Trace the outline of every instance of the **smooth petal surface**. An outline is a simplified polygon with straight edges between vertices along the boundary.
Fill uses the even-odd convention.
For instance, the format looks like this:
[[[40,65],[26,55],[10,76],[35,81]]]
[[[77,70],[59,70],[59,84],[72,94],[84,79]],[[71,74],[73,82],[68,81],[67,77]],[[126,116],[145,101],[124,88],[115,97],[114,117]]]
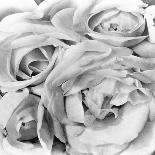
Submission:
[[[1,114],[0,120],[0,124],[2,128],[5,128],[7,123],[11,116],[13,112],[22,101],[23,100],[27,97],[29,93],[27,89],[23,90],[25,91],[17,92],[12,92],[8,93],[5,95],[4,96],[0,101],[1,111],[0,116]]]
[[[74,122],[83,123],[84,123],[84,110],[82,104],[82,96],[79,94],[75,94],[73,95],[67,96],[65,103],[66,112],[69,119],[70,120]]]
[[[14,155],[22,155],[20,154],[27,155],[43,155],[41,154],[50,155],[45,153],[45,152],[40,146],[29,150],[25,150],[14,147],[11,145],[10,144],[7,140],[8,139],[4,139],[3,142],[3,147],[4,151],[6,154],[7,155],[11,155],[9,154]]]
[[[99,1],[99,3],[93,8],[92,12],[95,13],[104,9],[104,10],[107,9],[115,7],[118,8],[116,7],[124,6],[122,7],[128,6],[129,2],[129,1],[117,0],[119,1],[111,0],[112,1],[107,0],[101,1],[103,0]],[[140,0],[130,0],[130,3],[131,8],[128,7],[126,11],[133,12],[131,11],[135,12],[137,10],[138,11],[137,9],[140,9],[142,7],[146,7],[147,5],[147,4]],[[136,8],[136,9],[135,11],[134,9]]]
[[[119,154],[122,155],[139,155],[137,154],[146,155],[151,155],[155,150],[154,146],[155,140],[155,122],[153,121],[151,122],[147,122],[142,132],[139,134],[138,138],[133,141],[126,150]]]
[[[15,80],[11,74],[10,69],[11,71],[10,67],[11,51],[11,41],[16,38],[16,35],[15,35],[11,33],[9,33],[1,32],[0,35],[1,33],[0,40],[0,50],[1,48],[0,57],[0,81],[6,82],[7,81],[15,81]]]
[[[20,0],[11,0],[13,1],[7,0],[0,0],[1,5],[0,8],[1,12],[0,10],[0,20],[6,16],[11,14],[14,13],[18,12],[31,11],[37,7],[37,5],[34,0],[26,0],[28,1]]]
[[[133,47],[134,52],[138,54],[140,56],[146,58],[154,58],[155,56],[155,51],[154,53],[155,48],[155,44],[151,43],[148,41],[144,41],[142,42],[136,46]]]

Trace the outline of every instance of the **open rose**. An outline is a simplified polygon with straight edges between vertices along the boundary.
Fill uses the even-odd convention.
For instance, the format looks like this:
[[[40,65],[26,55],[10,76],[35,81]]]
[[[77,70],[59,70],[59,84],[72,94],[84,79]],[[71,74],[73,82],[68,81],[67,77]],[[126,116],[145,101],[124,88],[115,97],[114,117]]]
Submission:
[[[105,42],[111,44],[115,46],[123,46],[130,47],[139,43],[144,40],[147,37],[142,35],[145,29],[145,20],[142,14],[141,14],[137,11],[136,13],[136,10],[132,11],[133,8],[136,7],[136,3],[132,9],[132,5],[129,7],[126,6],[131,2],[127,2],[127,4],[116,3],[116,1],[113,5],[113,1],[108,1],[110,2],[104,1],[102,1],[98,4],[91,10],[90,15],[88,19],[87,24],[88,35],[95,39],[104,41]],[[141,2],[141,7],[146,4]]]
[[[145,20],[142,13],[144,10],[141,8],[148,5],[139,0],[133,1],[129,3],[133,5],[131,5],[130,9],[127,7],[128,3],[121,0],[115,2],[114,0],[110,1],[103,1],[89,0],[91,1],[86,0],[84,3],[80,1],[79,2],[74,0],[72,1],[68,0],[58,1],[54,1],[46,0],[40,4],[37,10],[44,12],[45,17],[50,19],[52,24],[64,33],[68,35],[78,41],[85,39],[85,34],[95,39],[104,41],[115,46],[125,46],[129,47],[137,44],[144,40],[147,36],[143,34],[145,27]]]
[[[155,63],[150,62],[151,59],[146,60],[142,58],[132,55],[132,50],[124,47],[113,47],[98,41],[91,40],[80,43],[69,48],[66,52],[62,61],[54,69],[49,75],[46,81],[47,93],[44,95],[50,100],[46,106],[54,119],[61,124],[62,128],[64,128],[67,139],[67,151],[71,154],[87,154],[91,153],[97,155],[101,154],[108,155],[120,154],[121,155],[140,154],[144,152],[144,155],[152,154],[154,150],[153,144],[154,140],[154,109],[153,111],[154,103],[154,97],[147,88],[144,87],[143,82],[149,82],[148,79],[141,79],[138,70],[145,71],[155,67]],[[62,135],[61,131],[58,125],[54,127],[59,131],[59,136]],[[142,139],[143,143],[139,143]],[[146,142],[148,145],[145,146]]]
[[[58,143],[59,142],[54,140],[53,123],[52,119],[49,115],[47,111],[40,103],[40,97],[34,95],[29,93],[27,89],[25,89],[25,90],[17,92],[11,92],[6,94],[2,97],[0,101],[1,113],[0,125],[1,129],[1,144],[0,144],[3,151],[7,153],[16,154],[16,155],[21,153],[26,155],[35,154],[51,154],[52,148],[53,147],[54,147],[53,151],[57,151],[56,147],[60,146],[58,151],[63,151],[61,147],[63,145]],[[5,106],[5,111],[4,109]]]
[[[44,7],[44,1],[38,7],[34,7],[31,11],[19,12],[11,12],[8,16],[4,16],[0,23],[0,47],[1,51],[0,58],[1,65],[0,70],[0,85],[3,91],[14,91],[29,86],[35,86],[43,82],[56,63],[60,60],[63,55],[64,51],[67,49],[70,44],[74,44],[79,41],[81,37],[76,33],[73,35],[69,33],[64,33],[64,31],[60,29],[51,23],[49,16],[46,14],[45,10],[48,11]],[[70,4],[69,2],[66,4]],[[52,9],[56,9],[55,7]]]

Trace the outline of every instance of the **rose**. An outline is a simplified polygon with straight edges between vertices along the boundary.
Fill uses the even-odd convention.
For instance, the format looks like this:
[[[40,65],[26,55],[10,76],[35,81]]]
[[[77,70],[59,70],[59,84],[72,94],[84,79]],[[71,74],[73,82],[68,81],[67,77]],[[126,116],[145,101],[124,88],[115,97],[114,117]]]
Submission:
[[[85,36],[89,36],[95,39],[101,40],[110,44],[117,46],[125,46],[129,47],[137,44],[144,40],[148,36],[142,36],[145,29],[145,20],[142,14],[143,10],[142,7],[146,7],[148,5],[139,0],[130,2],[131,6],[130,9],[127,7],[128,3],[121,0],[117,2],[113,1],[101,1],[97,2],[96,0],[82,2],[65,0],[63,1],[54,1],[46,0],[40,4],[37,10],[44,12],[46,18],[50,18],[53,25],[66,34],[73,38],[77,41],[85,39],[84,35]],[[125,23],[123,19],[128,19]],[[104,21],[104,18],[107,18],[106,21]]]
[[[154,136],[153,138],[154,130],[154,109],[153,111],[154,103],[154,97],[143,83],[149,83],[149,79],[140,77],[139,70],[146,72],[155,66],[155,64],[150,61],[152,59],[145,59],[132,55],[132,50],[124,47],[115,47],[93,40],[86,41],[73,46],[68,49],[65,54],[62,61],[55,67],[49,75],[45,83],[46,83],[47,92],[45,94],[45,98],[49,100],[48,105],[46,104],[47,109],[51,114],[55,121],[61,123],[61,126],[65,126],[65,132],[68,142],[67,151],[71,154],[84,154],[86,153],[111,155],[116,154],[126,155],[127,154],[151,154],[154,150]],[[63,134],[58,127],[59,136]],[[142,145],[146,147],[138,147]],[[138,144],[142,141],[142,144]]]
[[[91,10],[90,15],[87,22],[87,27],[88,35],[95,39],[101,40],[107,43],[111,44],[115,46],[123,46],[130,47],[139,43],[144,40],[147,37],[142,35],[145,29],[145,20],[142,14],[135,10],[131,10],[129,9],[134,9],[136,6],[136,2],[135,0],[135,5],[128,7],[127,6],[130,2],[126,4],[122,2],[123,3],[118,3],[111,1],[110,2],[104,1],[106,2],[102,1],[98,4]],[[146,5],[143,3],[141,2],[141,5]]]
[[[57,151],[57,147],[59,147],[58,151],[62,151],[62,144],[59,143],[61,142],[57,142],[54,140],[53,127],[53,123],[52,119],[48,114],[47,110],[43,108],[40,101],[40,97],[34,95],[29,93],[27,89],[24,90],[19,92],[11,92],[6,94],[2,97],[0,101],[1,111],[1,117],[0,124],[3,137],[1,140],[1,145],[3,149],[6,153],[17,154],[24,153],[25,155],[30,154],[38,153],[51,154],[52,145],[54,149],[53,153]],[[5,106],[5,111],[4,109]]]
[[[16,13],[16,12],[3,18],[0,23],[0,29],[1,33],[0,44],[1,51],[0,58],[1,63],[0,74],[0,84],[3,91],[14,91],[31,85],[35,86],[43,82],[49,73],[52,69],[56,61],[60,61],[59,60],[63,54],[63,51],[69,46],[62,41],[63,40],[75,41],[72,38],[53,27],[50,21],[44,20],[44,13],[40,11],[34,11],[34,10],[30,12],[24,12]]]

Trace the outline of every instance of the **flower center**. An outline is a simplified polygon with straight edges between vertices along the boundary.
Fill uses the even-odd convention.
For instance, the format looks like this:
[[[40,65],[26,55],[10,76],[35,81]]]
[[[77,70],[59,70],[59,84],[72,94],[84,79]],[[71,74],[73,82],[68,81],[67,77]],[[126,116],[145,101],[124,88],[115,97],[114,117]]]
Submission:
[[[136,27],[138,23],[136,16],[133,15],[133,14],[126,12],[120,11],[115,14],[111,16],[107,17],[108,12],[104,13],[100,22],[94,29],[94,31],[98,32],[103,33],[103,31],[113,31],[122,32],[126,32],[130,31]],[[106,18],[104,17],[105,16],[106,16]]]

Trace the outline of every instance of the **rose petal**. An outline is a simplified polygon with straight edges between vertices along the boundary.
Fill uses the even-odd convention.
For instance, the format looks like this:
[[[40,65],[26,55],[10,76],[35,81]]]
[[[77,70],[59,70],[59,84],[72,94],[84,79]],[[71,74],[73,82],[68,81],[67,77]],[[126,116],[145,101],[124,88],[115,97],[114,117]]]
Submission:
[[[127,143],[131,141],[137,137],[139,133],[143,128],[145,124],[148,117],[148,104],[144,103],[146,104],[139,104],[135,106],[135,105],[126,104],[125,106],[122,110],[122,115],[121,117],[119,112],[117,119],[113,121],[111,120],[108,121],[104,123],[104,121],[102,121],[97,125],[90,128],[85,128],[85,131],[80,135],[76,137],[77,140],[83,143],[90,145],[95,145],[114,144],[123,145],[121,144]],[[72,136],[70,132],[68,132],[70,127],[71,126],[66,126],[66,131],[68,136]],[[126,127],[128,127],[129,130],[128,131]],[[117,130],[117,135],[116,133]]]
[[[51,154],[50,153],[52,149],[53,141],[54,137],[53,124],[52,119],[51,119],[49,114],[44,112],[46,111],[45,110],[41,102],[40,103],[38,109],[38,120],[37,129],[38,137],[42,146],[47,154]]]
[[[155,56],[154,49],[155,51],[155,44],[151,43],[148,41],[144,41],[142,42],[136,46],[134,47],[133,48],[134,52],[138,54],[140,56],[146,58],[154,58]]]
[[[31,149],[33,148],[29,149],[24,148],[26,149],[25,150],[18,148],[15,147],[9,144],[9,143],[6,138],[5,140],[4,138],[3,143],[3,148],[5,152],[6,154],[7,152],[7,155],[9,154],[14,155],[22,155],[20,154],[27,155],[42,155],[43,154],[48,155],[50,154],[46,154],[44,150],[39,146],[35,148]]]
[[[11,54],[11,47],[10,45],[12,40],[16,38],[16,36],[15,35],[11,33],[7,33],[1,32],[0,45],[1,43],[0,47],[1,45],[0,60],[1,64],[0,65],[0,81],[13,81],[15,80],[11,74],[10,64]]]
[[[74,10],[76,9],[72,8],[67,8],[65,9],[64,9],[55,14],[51,20],[52,24],[57,28],[63,33],[66,34],[72,38],[77,42],[79,42],[82,38],[82,36],[81,36],[73,30],[73,20]]]
[[[152,6],[148,6],[145,10],[145,12],[144,16],[146,20],[148,29],[149,36],[148,40],[152,43],[155,43],[155,38],[153,34],[155,33],[155,28],[154,23],[155,11],[154,13],[155,6],[154,5],[150,5]]]
[[[48,110],[51,114],[54,117],[59,121],[62,123],[66,122],[67,120],[68,122],[67,117],[65,110],[64,104],[64,100],[61,88],[57,87],[58,88],[53,88],[51,92],[48,93],[50,93],[49,102],[50,104],[48,106]]]
[[[65,81],[70,79],[78,75],[82,72],[89,70],[90,70],[93,68],[102,67],[101,65],[103,62],[103,65],[106,64],[117,55],[117,56],[121,55],[121,56],[125,54],[125,55],[129,55],[133,52],[132,51],[127,49],[128,48],[122,49],[118,48],[114,48],[108,45],[97,41],[91,40],[89,40],[72,46],[67,50],[61,63],[58,65],[57,66],[48,77],[46,81],[46,83],[50,83],[49,87],[52,85],[58,85]],[[66,72],[61,72],[64,70]],[[113,49],[113,52],[110,51]],[[125,50],[126,52],[123,51]],[[69,65],[72,64],[71,66]]]
[[[45,0],[37,7],[36,11],[40,11],[42,12],[46,15],[50,15],[51,19],[52,18],[54,14],[55,14],[61,10],[65,9],[66,8],[70,8],[74,7],[74,1],[68,0],[62,0],[64,1],[58,0],[52,0],[54,1],[49,0]]]
[[[16,14],[16,12],[31,11],[35,8],[37,7],[37,6],[34,0],[29,0],[26,2],[23,0],[11,0],[13,1],[5,0],[1,0],[0,3],[1,3],[0,10],[1,10],[0,13],[0,20],[4,18],[4,17],[9,15],[15,12]]]
[[[39,96],[43,95],[42,94],[43,89],[44,91],[44,83],[42,83],[36,86],[32,87],[31,87],[30,91],[34,94],[38,95]]]
[[[149,105],[150,112],[149,113],[149,118],[152,122],[155,118],[155,97],[153,96],[152,95],[152,99]]]
[[[60,109],[63,109],[61,110],[60,111],[58,116],[57,113],[58,112],[54,112],[52,111],[56,111],[56,108],[54,110],[52,106],[54,106],[49,103],[51,103],[51,100],[53,103],[53,99],[52,101],[51,98],[51,97],[47,95],[46,91],[44,91],[46,90],[42,91],[42,100],[44,107],[46,107],[48,111],[49,112],[51,117],[52,117],[53,121],[54,134],[60,141],[64,143],[66,142],[66,138],[64,133],[63,124],[62,126],[61,121],[59,121],[61,118],[61,111],[62,113],[62,118],[64,114],[64,107],[60,106],[60,107],[58,106],[62,104],[62,102],[59,102],[59,105],[56,106]],[[56,104],[55,101],[53,104]],[[58,99],[56,98],[58,101],[59,99],[58,97]],[[51,93],[52,95],[52,92]],[[58,93],[59,95],[59,92]],[[61,94],[60,95],[61,97]],[[55,106],[57,105],[54,105]]]
[[[44,15],[40,12],[35,12],[37,13],[29,12],[25,12],[23,13],[18,13],[12,14],[4,18],[0,23],[0,29],[1,31],[6,30],[10,28],[10,26],[15,25],[17,23],[24,22],[28,22],[28,19],[39,19]]]
[[[149,36],[145,36],[131,37],[117,37],[119,36],[112,37],[109,35],[105,35],[97,33],[88,33],[88,35],[95,39],[108,43],[114,46],[130,47],[134,46],[139,43],[141,42]]]
[[[13,90],[17,90],[25,87],[29,85],[33,84],[35,85],[43,82],[46,78],[49,73],[53,68],[53,66],[56,60],[58,52],[57,54],[56,51],[53,55],[53,56],[47,68],[39,74],[33,77],[29,80],[14,82],[0,82],[1,87],[3,88],[0,88],[4,91]]]
[[[13,112],[16,108],[25,98],[26,97],[30,94],[29,93],[27,89],[23,90],[25,91],[17,92],[12,92],[8,93],[5,95],[3,97],[0,101],[1,111],[0,116],[1,114],[0,120],[0,124],[2,128],[5,128],[8,121]],[[4,110],[5,109],[7,110]]]
[[[75,31],[81,33],[82,35],[85,31],[86,33],[86,24],[87,24],[86,22],[88,18],[90,12],[93,7],[96,3],[96,1],[94,0],[90,0],[80,1],[80,0],[76,2],[78,5],[77,9],[75,11],[73,19],[73,23]]]
[[[37,110],[36,112],[40,98],[34,95],[30,94],[21,101],[19,106],[15,109],[7,123],[6,128],[8,135],[8,140],[15,141],[17,140],[20,141],[32,139],[37,137],[36,130],[36,126],[37,122],[36,118]],[[29,126],[30,127],[22,126],[22,123],[28,124]]]
[[[95,13],[100,11],[103,10],[116,7],[117,8],[122,6],[123,7],[127,6],[125,7],[127,7],[130,1],[130,4],[131,8],[128,7],[126,11],[128,12],[132,11],[131,12],[135,12],[135,10],[133,11],[133,8],[136,8],[134,7],[139,8],[146,7],[147,5],[147,4],[140,0],[133,0],[127,1],[119,0],[117,1],[113,0],[109,1],[107,0],[103,0],[105,1],[101,1],[93,8],[92,13]]]
[[[81,98],[80,94],[76,94],[68,96],[67,96],[65,104],[67,116],[68,116],[69,120],[74,121],[72,122],[84,123],[84,110],[82,104],[82,96]]]
[[[144,155],[148,155],[152,154],[155,150],[154,146],[155,140],[155,122],[153,121],[151,122],[147,122],[143,130],[136,139],[132,142],[131,143],[127,149],[120,154],[121,155],[137,155],[139,154]]]
[[[94,146],[87,146],[86,144],[82,144],[82,147],[80,146],[78,142],[77,143],[78,147],[74,148],[67,148],[67,152],[72,155],[76,154],[77,155],[83,155],[92,153],[98,155],[111,155],[118,154],[128,146],[128,144],[120,145],[107,145],[92,147]],[[85,147],[85,150],[80,148]],[[75,150],[76,149],[78,150]]]
[[[146,59],[131,55],[129,56],[122,56],[119,60],[119,58],[117,59],[119,64],[120,64],[122,65],[130,68],[141,69],[142,71],[147,70],[151,70],[155,68],[155,59],[151,58],[148,58]]]

